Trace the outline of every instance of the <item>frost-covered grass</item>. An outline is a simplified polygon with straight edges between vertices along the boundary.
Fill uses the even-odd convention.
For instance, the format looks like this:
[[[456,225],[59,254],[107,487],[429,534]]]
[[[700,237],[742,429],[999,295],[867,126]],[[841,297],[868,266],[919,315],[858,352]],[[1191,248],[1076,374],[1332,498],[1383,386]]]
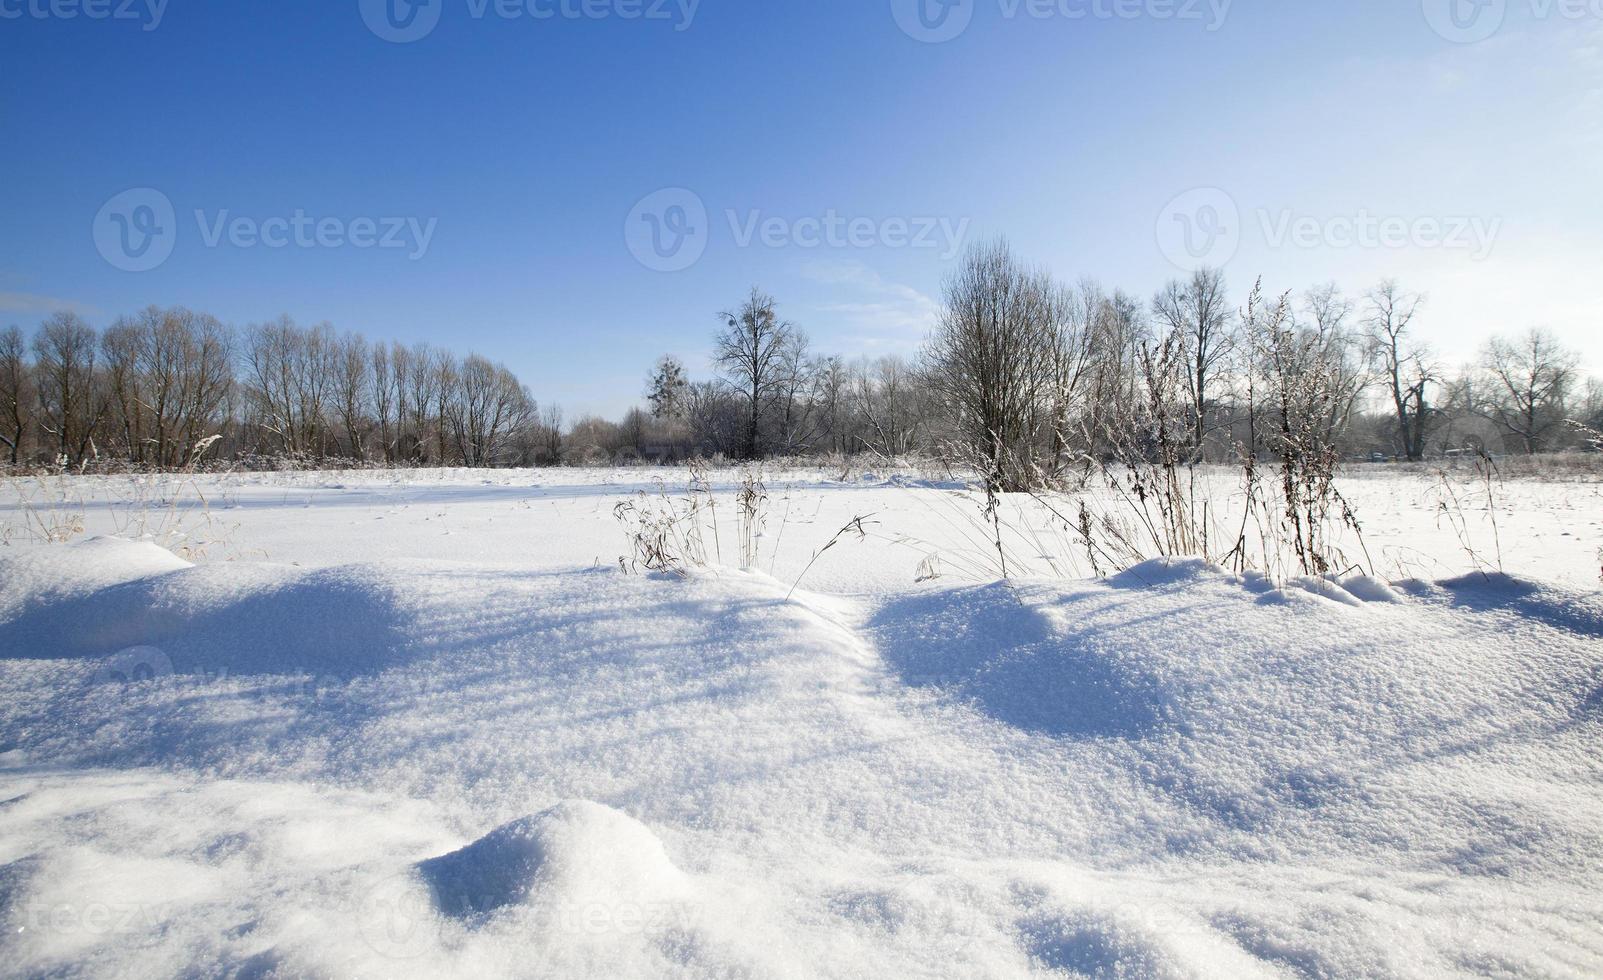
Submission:
[[[1473,573],[1458,530],[1437,524],[1435,477],[1376,468],[1346,478],[1379,569],[1332,582],[1236,577],[1197,561],[1150,563],[1098,582],[1063,574],[999,584],[968,563],[975,504],[927,474],[771,473],[757,568],[740,572],[734,472],[714,475],[726,560],[682,575],[624,574],[616,560],[629,546],[612,510],[634,492],[682,491],[683,471],[316,473],[194,477],[205,508],[183,491],[138,490],[170,514],[145,542],[107,537],[138,495],[113,477],[75,483],[85,530],[66,546],[16,538],[0,554],[0,898],[6,973],[112,975],[834,976],[1599,974],[1603,967],[1603,620],[1594,554],[1603,532],[1595,483],[1508,481],[1495,502],[1507,576]],[[793,594],[793,581],[847,520],[874,513],[874,536],[825,551]],[[914,584],[930,548],[948,555],[941,579]],[[1021,523],[1039,519],[1027,498],[1008,501]],[[1469,534],[1491,531],[1488,515],[1469,513]]]

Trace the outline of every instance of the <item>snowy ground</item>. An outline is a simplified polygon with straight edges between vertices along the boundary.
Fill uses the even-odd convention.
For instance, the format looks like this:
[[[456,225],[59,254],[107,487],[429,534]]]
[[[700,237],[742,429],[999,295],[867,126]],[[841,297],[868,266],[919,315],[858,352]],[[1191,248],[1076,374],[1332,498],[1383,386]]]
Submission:
[[[1376,571],[1310,592],[1183,561],[1090,581],[1026,501],[1009,504],[1042,547],[1012,587],[961,573],[982,562],[972,504],[928,474],[789,472],[772,479],[759,567],[739,572],[732,500],[720,494],[722,567],[679,578],[619,572],[627,546],[612,509],[636,490],[683,489],[682,471],[417,472],[82,479],[25,485],[0,501],[0,801],[0,973],[113,976],[970,976],[1597,975],[1603,971],[1603,603],[1597,589],[1603,498],[1595,481],[1507,482],[1491,516],[1462,482],[1464,533],[1437,515],[1444,491],[1434,477],[1375,467],[1347,479]],[[871,515],[872,535],[828,550],[787,596],[816,551],[853,517]],[[77,525],[73,544],[39,545],[28,527]],[[913,582],[929,553],[945,555],[941,579]],[[1498,558],[1509,575],[1465,574]]]

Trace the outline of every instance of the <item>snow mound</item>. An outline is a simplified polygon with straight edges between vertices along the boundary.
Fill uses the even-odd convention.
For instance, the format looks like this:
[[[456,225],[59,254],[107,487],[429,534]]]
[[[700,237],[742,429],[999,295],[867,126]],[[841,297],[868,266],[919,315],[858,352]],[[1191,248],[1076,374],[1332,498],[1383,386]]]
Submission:
[[[1580,591],[1499,573],[1476,574],[1439,582],[1436,587],[1423,590],[1424,595],[1434,598],[1445,596],[1454,607],[1478,613],[1493,614],[1503,625],[1537,621],[1590,639],[1603,639],[1603,596],[1594,590]]]
[[[1356,574],[1341,580],[1341,586],[1351,595],[1364,602],[1389,603],[1397,603],[1402,601],[1401,595],[1385,581],[1370,575]]]
[[[1229,572],[1200,558],[1166,558],[1151,560],[1141,563],[1108,578],[1105,583],[1113,588],[1134,589],[1172,588],[1202,581],[1228,579],[1234,578]]]
[[[464,919],[536,900],[575,907],[613,908],[628,903],[665,901],[683,891],[686,879],[671,862],[662,843],[649,828],[617,810],[589,801],[567,801],[543,812],[508,823],[459,850],[421,863],[418,868],[430,885],[441,913]]]
[[[0,616],[12,615],[28,605],[54,598],[89,594],[118,585],[189,568],[190,563],[149,541],[134,541],[113,537],[93,537],[69,545],[0,554]]]
[[[0,567],[0,658],[91,662],[100,678],[171,675],[224,677],[245,674],[309,675],[315,678],[346,679],[394,665],[403,654],[410,616],[397,589],[394,570],[368,565],[311,570],[266,564],[219,564],[194,566],[149,543],[98,539],[4,560]],[[140,673],[126,669],[130,656],[161,669]]]

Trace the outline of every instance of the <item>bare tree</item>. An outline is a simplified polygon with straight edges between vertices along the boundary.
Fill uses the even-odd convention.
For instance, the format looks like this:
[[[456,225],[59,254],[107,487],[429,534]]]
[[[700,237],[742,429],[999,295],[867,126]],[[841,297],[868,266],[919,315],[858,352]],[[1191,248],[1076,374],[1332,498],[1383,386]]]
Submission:
[[[917,444],[921,428],[928,415],[921,394],[925,387],[917,370],[901,358],[888,355],[870,364],[864,362],[854,373],[852,389],[853,406],[863,425],[862,443],[871,451],[881,456],[892,457],[911,452]]]
[[[96,332],[74,313],[62,312],[51,315],[42,323],[33,341],[36,363],[40,424],[59,456],[70,462],[81,462],[93,455],[95,435],[106,413],[106,401],[96,373],[98,338]]]
[[[428,460],[430,437],[429,419],[436,402],[438,377],[432,366],[435,360],[434,351],[426,344],[419,344],[405,350],[405,356],[398,361],[398,377],[404,373],[405,415],[409,416],[412,442],[409,455],[413,461],[421,463]]]
[[[540,413],[540,431],[542,439],[541,450],[546,462],[554,465],[562,461],[564,448],[563,409],[559,404],[550,403]]]
[[[32,402],[33,398],[31,368],[27,360],[27,349],[21,329],[15,325],[0,333],[0,441],[8,448],[11,464],[21,463],[32,418]]]
[[[206,436],[219,435],[227,419],[227,407],[235,389],[234,366],[235,336],[232,329],[210,315],[183,312],[183,368],[180,373],[177,397],[178,411],[174,419],[177,452],[169,452],[167,458],[183,466],[188,464]],[[171,444],[164,433],[163,447]]]
[[[1143,349],[1149,349],[1151,331],[1140,303],[1120,291],[1108,296],[1094,280],[1083,280],[1074,296],[1074,317],[1084,324],[1088,362],[1084,384],[1086,399],[1083,412],[1084,448],[1097,458],[1106,459],[1119,451],[1123,432],[1141,423],[1134,417],[1145,396],[1141,365]]]
[[[455,428],[463,461],[467,466],[492,466],[505,462],[513,438],[531,425],[538,411],[529,392],[507,368],[478,355],[469,355],[460,368]]]
[[[1226,293],[1226,283],[1221,269],[1198,268],[1187,281],[1172,280],[1153,298],[1152,309],[1159,324],[1178,338],[1186,366],[1185,383],[1191,400],[1192,439],[1197,457],[1202,457],[1209,428],[1209,417],[1216,374],[1229,356],[1235,341],[1230,326],[1233,318]]]
[[[1309,289],[1303,294],[1300,315],[1296,322],[1296,364],[1305,374],[1319,378],[1320,402],[1327,410],[1318,436],[1332,446],[1347,430],[1369,380],[1363,364],[1361,346],[1350,325],[1354,307],[1352,302],[1344,297],[1333,282]]]
[[[448,447],[448,441],[453,417],[460,411],[459,400],[461,393],[461,376],[454,356],[447,350],[434,350],[424,367],[433,377],[434,403],[433,427],[436,438],[437,463],[447,465],[451,458]]]
[[[1127,325],[1139,320],[1139,305],[1134,299],[1117,290],[1113,297],[1087,297],[1084,292],[1062,287],[1047,281],[1050,323],[1048,340],[1050,351],[1051,448],[1049,456],[1055,469],[1078,435],[1081,449],[1085,449],[1083,423],[1086,406],[1082,401],[1095,372],[1094,320],[1105,317]]]
[[[1576,420],[1594,433],[1603,432],[1603,380],[1596,378],[1588,378],[1585,384],[1580,418]],[[1603,443],[1594,443],[1594,447],[1603,451]]]
[[[726,328],[715,337],[715,361],[742,398],[745,418],[741,452],[748,459],[758,458],[762,450],[761,428],[764,416],[774,399],[785,376],[785,356],[793,341],[794,325],[778,317],[774,299],[754,287],[748,298],[737,311],[719,314]]]
[[[699,452],[733,454],[742,451],[745,445],[744,409],[739,396],[727,385],[705,382],[691,384],[687,401],[687,420],[695,450]]]
[[[296,397],[299,402],[299,414],[304,426],[301,441],[306,451],[319,456],[327,455],[328,431],[335,397],[339,346],[336,334],[331,324],[324,322],[305,331],[293,365]]]
[[[286,316],[270,323],[252,326],[246,333],[244,360],[247,368],[249,391],[256,405],[260,426],[282,452],[325,456],[332,445],[330,430],[337,422],[340,406],[343,345],[331,325],[324,323],[303,330]]]
[[[147,355],[147,335],[154,332],[160,311],[153,307],[133,318],[121,317],[105,330],[101,337],[101,353],[105,383],[108,391],[111,425],[120,433],[126,457],[133,463],[144,463],[148,446],[145,431],[147,419],[146,396],[142,389],[144,378],[143,368]]]
[[[1415,343],[1409,329],[1423,302],[1422,298],[1403,292],[1396,280],[1385,280],[1367,294],[1368,307],[1363,321],[1371,351],[1388,390],[1395,416],[1399,440],[1405,457],[1411,461],[1423,460],[1430,414],[1429,386],[1438,382],[1438,369],[1430,362],[1428,349]]]
[[[296,443],[300,428],[296,415],[297,403],[294,394],[295,387],[292,374],[296,348],[300,342],[298,329],[286,315],[276,321],[252,325],[246,330],[245,358],[251,394],[255,402],[260,426],[277,441],[280,449],[293,454],[299,447]]]
[[[803,332],[796,330],[791,332],[782,348],[776,386],[774,419],[776,442],[787,455],[809,449],[817,433],[815,412],[818,377],[816,366],[808,357],[810,342]]]
[[[1526,453],[1533,454],[1552,447],[1554,433],[1562,431],[1567,417],[1567,401],[1576,381],[1580,356],[1565,347],[1551,331],[1534,327],[1514,341],[1494,337],[1487,345],[1481,362],[1491,381],[1489,417],[1501,428],[1520,442]]]
[[[831,355],[819,359],[814,366],[817,383],[816,397],[819,434],[823,449],[828,452],[839,453],[851,452],[854,448],[849,430],[851,392],[856,380],[855,373],[840,356]]]
[[[333,354],[334,376],[334,392],[333,399],[345,436],[347,453],[352,459],[365,460],[368,454],[363,431],[368,419],[367,404],[372,374],[372,355],[368,343],[361,334],[347,333],[336,342]]]
[[[371,366],[369,373],[371,392],[369,399],[373,409],[380,449],[386,462],[395,463],[398,437],[397,427],[398,413],[401,400],[400,381],[401,372],[397,370],[398,356],[405,350],[397,344],[389,345],[380,342],[374,344],[371,353]]]
[[[632,407],[625,412],[619,430],[619,449],[633,456],[637,456],[648,440],[648,414],[637,407]]]
[[[101,347],[111,415],[130,461],[166,467],[184,466],[199,440],[222,426],[218,413],[233,387],[232,332],[214,317],[179,307],[164,310],[152,306],[134,317],[119,318],[102,336]]]
[[[182,308],[150,308],[118,320],[101,335],[70,313],[53,315],[40,326],[32,342],[36,362],[30,366],[20,330],[0,332],[0,443],[20,462],[29,436],[47,437],[53,454],[75,462],[120,450],[132,463],[170,468],[188,465],[197,449],[212,446],[211,436],[237,435],[234,448],[322,459],[337,452],[366,459],[374,450],[391,462],[406,454],[417,462],[461,460],[474,465],[496,465],[531,455],[536,405],[528,390],[507,367],[473,356],[460,364],[449,351],[368,343],[358,334],[339,335],[326,323],[303,329],[287,317],[249,327],[237,352],[233,331],[212,316]]]

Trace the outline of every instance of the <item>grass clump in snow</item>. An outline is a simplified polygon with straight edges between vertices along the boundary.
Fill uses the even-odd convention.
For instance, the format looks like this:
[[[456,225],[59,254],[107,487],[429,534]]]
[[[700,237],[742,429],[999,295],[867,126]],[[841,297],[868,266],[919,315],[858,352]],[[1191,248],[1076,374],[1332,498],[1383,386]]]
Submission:
[[[134,472],[110,475],[85,475],[86,464],[69,468],[64,456],[38,475],[5,477],[16,499],[18,520],[0,525],[0,544],[9,545],[16,541],[50,545],[68,543],[86,532],[89,486],[106,492],[112,535],[132,539],[149,539],[189,561],[206,559],[211,549],[219,545],[233,557],[226,529],[215,520],[210,500],[196,476],[205,454],[221,437],[213,435],[200,440],[192,448],[188,464],[169,472]],[[190,519],[198,514],[198,525]]]
[[[684,574],[691,568],[706,567],[709,558],[703,530],[703,512],[713,506],[710,493],[704,496],[693,490],[684,497],[672,497],[663,485],[654,493],[641,492],[617,504],[612,513],[623,528],[631,551],[619,558],[619,566],[627,574],[642,571]],[[715,540],[717,533],[715,514],[711,524]]]
[[[631,551],[619,558],[619,566],[626,574],[641,571],[685,574],[691,569],[722,563],[722,548],[718,524],[717,501],[707,464],[699,459],[689,463],[690,480],[684,496],[673,496],[659,479],[656,492],[640,492],[614,506],[613,515],[624,530]],[[766,516],[768,497],[760,468],[743,471],[736,497],[737,533],[743,567],[756,567]]]
[[[37,478],[8,477],[7,481],[17,500],[20,522],[6,524],[0,531],[0,543],[10,545],[14,537],[46,544],[65,543],[85,532],[84,501],[68,482],[64,464]]]
[[[672,496],[661,482],[654,493],[641,492],[615,505],[614,517],[623,527],[631,551],[619,558],[619,566],[627,574],[643,571],[684,575],[691,569],[708,567],[721,558],[721,540],[718,527],[716,497],[704,466],[692,463],[690,483],[684,496]],[[761,467],[744,470],[734,490],[735,521],[741,568],[751,570],[761,567],[763,539],[766,535],[770,499]],[[873,515],[856,515],[813,553],[793,583],[787,600],[822,555],[849,539],[866,540]],[[777,552],[788,517],[788,508],[771,550]],[[710,535],[713,545],[710,553],[707,544]]]

